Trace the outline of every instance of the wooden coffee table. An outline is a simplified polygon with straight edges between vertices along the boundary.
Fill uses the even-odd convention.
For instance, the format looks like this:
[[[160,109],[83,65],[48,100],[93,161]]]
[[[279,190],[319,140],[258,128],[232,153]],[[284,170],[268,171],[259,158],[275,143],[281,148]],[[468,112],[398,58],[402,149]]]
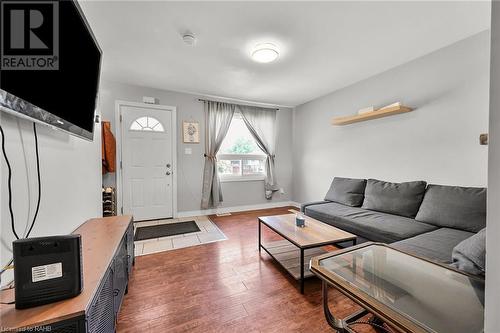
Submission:
[[[276,261],[282,265],[295,279],[300,281],[300,292],[304,294],[304,279],[313,275],[308,266],[311,257],[326,253],[326,250],[321,249],[322,246],[339,244],[340,242],[351,241],[356,245],[356,235],[347,232],[306,216],[305,227],[297,227],[295,224],[295,214],[284,214],[286,215],[267,216],[258,218],[259,248],[259,252],[263,249]],[[261,229],[262,223],[286,240],[271,242],[266,245],[262,244]]]

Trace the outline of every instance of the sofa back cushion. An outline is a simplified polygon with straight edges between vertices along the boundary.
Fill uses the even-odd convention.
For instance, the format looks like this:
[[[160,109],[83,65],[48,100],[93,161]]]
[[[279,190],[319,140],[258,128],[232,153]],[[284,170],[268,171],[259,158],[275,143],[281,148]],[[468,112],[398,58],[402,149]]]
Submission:
[[[364,201],[362,207],[368,209],[407,217],[414,218],[418,211],[424,195],[426,186],[426,181],[418,181],[398,183],[392,183],[373,179],[369,179],[367,182]]]
[[[347,178],[335,177],[332,182],[330,188],[325,197],[325,200],[332,201],[346,205],[354,207],[359,207],[363,202],[366,183],[366,179],[355,179]]]
[[[436,185],[429,185],[426,192],[421,206],[416,217],[416,220],[442,227],[448,227],[473,232],[477,232],[486,226],[486,188],[463,187]]]

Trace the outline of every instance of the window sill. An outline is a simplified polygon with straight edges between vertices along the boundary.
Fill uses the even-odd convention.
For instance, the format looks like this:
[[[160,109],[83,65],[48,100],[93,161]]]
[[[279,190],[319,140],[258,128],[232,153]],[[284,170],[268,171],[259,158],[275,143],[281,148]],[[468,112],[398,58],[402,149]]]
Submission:
[[[221,183],[230,182],[245,182],[260,181],[264,181],[265,177],[263,176],[260,176],[256,177],[229,177],[225,178],[221,177],[220,180]]]

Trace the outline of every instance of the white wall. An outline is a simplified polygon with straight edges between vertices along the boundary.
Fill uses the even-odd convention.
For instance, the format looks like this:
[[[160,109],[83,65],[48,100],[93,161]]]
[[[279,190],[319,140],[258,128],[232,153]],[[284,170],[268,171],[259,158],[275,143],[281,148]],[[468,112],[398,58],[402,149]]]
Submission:
[[[42,192],[40,209],[37,221],[30,236],[35,237],[70,233],[87,219],[102,216],[101,208],[100,125],[97,124],[94,141],[90,142],[41,125],[37,125],[39,144]],[[23,234],[27,225],[31,222],[36,206],[37,192],[36,164],[32,123],[1,112],[0,121],[6,136],[6,149],[13,172],[12,178],[13,202],[16,230],[19,235]],[[12,242],[14,238],[10,225],[10,217],[8,207],[7,168],[2,156],[1,159],[1,192],[0,265],[5,265],[12,256]],[[2,276],[2,286],[13,279],[12,269]]]
[[[203,96],[118,83],[102,80],[100,92],[102,104],[102,114],[104,120],[110,120],[112,125],[112,131],[116,132],[115,115],[115,100],[142,102],[142,96],[151,96],[159,99],[159,104],[177,107],[177,150],[178,212],[200,211],[201,194],[204,160],[204,119],[203,104],[197,100]],[[284,108],[278,111],[278,131],[276,160],[277,178],[280,185],[285,191],[284,195],[276,193],[271,201],[265,199],[263,187],[263,181],[237,182],[227,182],[222,185],[224,200],[222,207],[232,207],[242,205],[253,205],[289,201],[291,197],[292,185],[292,168],[291,164],[292,158],[292,110]],[[182,140],[182,121],[192,119],[200,122],[200,144],[184,144]],[[115,182],[115,175],[111,174],[104,177],[104,183],[112,186]],[[184,154],[184,148],[192,148],[192,155]]]
[[[500,3],[493,0],[492,5],[491,49],[491,75],[490,98],[489,141],[488,182],[487,228],[486,251],[487,256],[486,287],[485,333],[496,333],[500,332],[500,316],[498,315],[500,307],[500,262],[499,258],[500,248],[500,244],[498,240],[500,233],[500,120],[500,9]]]
[[[334,176],[372,178],[393,181],[425,180],[432,183],[475,186],[485,186],[487,181],[487,147],[478,145],[478,135],[488,130],[489,50],[489,31],[481,33],[373,77],[297,107],[294,113],[294,166],[293,175],[294,201],[303,202],[323,198]],[[400,100],[416,110],[410,113],[344,126],[331,126],[331,117],[353,114],[362,107],[386,105]]]

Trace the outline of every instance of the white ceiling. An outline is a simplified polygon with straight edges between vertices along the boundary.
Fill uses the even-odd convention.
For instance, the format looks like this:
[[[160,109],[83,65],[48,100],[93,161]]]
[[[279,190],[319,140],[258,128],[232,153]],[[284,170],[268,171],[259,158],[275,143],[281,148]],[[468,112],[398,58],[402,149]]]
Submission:
[[[490,2],[480,2],[309,2],[154,2],[93,1],[80,3],[104,52],[103,76],[109,80],[168,90],[191,92],[273,104],[295,106],[409,61],[484,30],[490,28]],[[249,57],[252,47],[259,42],[272,42],[279,46],[281,54],[277,62],[267,64],[254,63]],[[187,46],[182,42],[181,33],[190,30],[197,36],[196,47]]]

